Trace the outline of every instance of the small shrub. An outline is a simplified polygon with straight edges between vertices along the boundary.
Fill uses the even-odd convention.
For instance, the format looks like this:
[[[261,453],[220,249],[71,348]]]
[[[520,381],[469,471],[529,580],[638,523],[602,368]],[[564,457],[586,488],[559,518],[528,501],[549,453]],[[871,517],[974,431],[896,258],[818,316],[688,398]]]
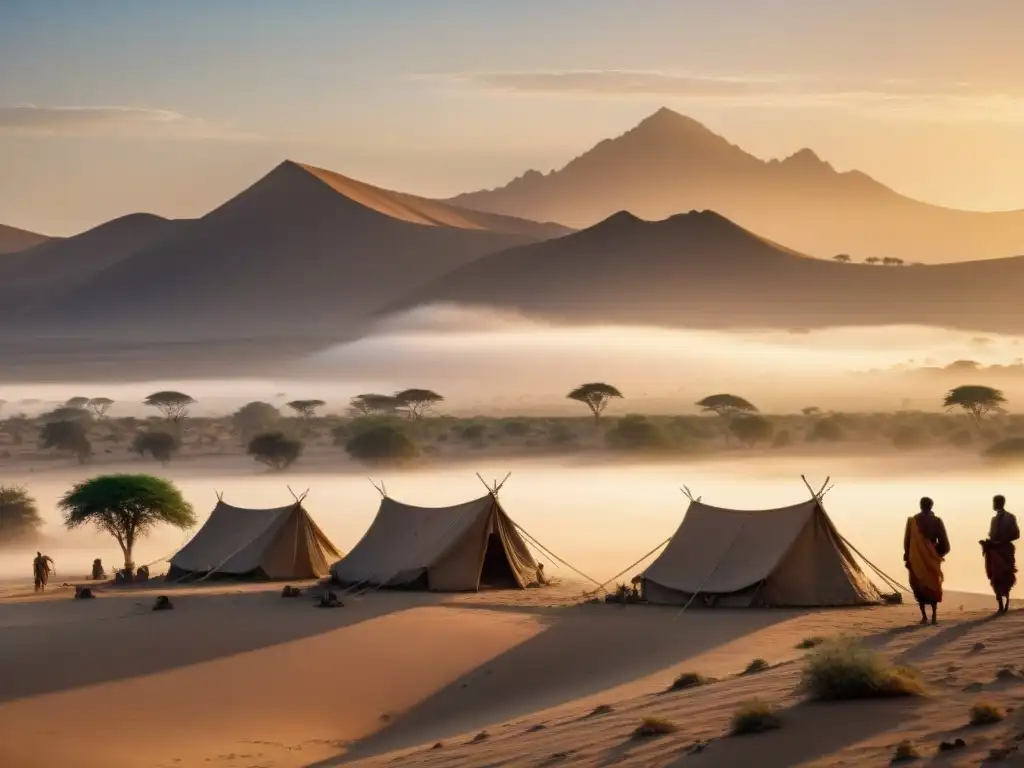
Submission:
[[[151,431],[137,434],[133,440],[131,450],[139,455],[144,457],[148,452],[155,461],[159,461],[165,465],[171,461],[173,454],[179,449],[179,442],[175,436],[165,431]]]
[[[383,425],[373,427],[350,438],[345,444],[345,452],[354,459],[374,464],[389,463],[399,463],[419,457],[419,450],[415,443],[401,430],[393,426]]]
[[[909,740],[905,740],[898,743],[895,748],[891,762],[895,764],[919,759],[921,755],[915,746]]]
[[[687,672],[679,675],[668,688],[669,691],[679,691],[701,686],[705,685],[713,681],[712,680],[697,673],[691,672]]]
[[[970,713],[970,724],[973,726],[979,726],[995,724],[1003,720],[1006,715],[1002,708],[990,702],[980,702],[971,707]]]
[[[648,738],[671,734],[679,730],[678,726],[670,721],[660,718],[644,718],[636,729],[631,733],[631,738],[636,739]]]
[[[983,457],[997,461],[1018,461],[1024,459],[1024,437],[1011,437],[994,443],[983,452]]]
[[[744,702],[734,714],[731,721],[730,734],[735,736],[760,733],[781,727],[781,721],[774,709],[770,704],[757,699]]]
[[[530,426],[527,422],[515,420],[504,422],[503,429],[506,435],[510,437],[521,437],[530,433]]]
[[[803,639],[796,647],[797,649],[804,650],[809,650],[819,646],[825,642],[825,638],[820,636],[812,636]]]
[[[920,679],[914,671],[907,668],[893,666],[881,655],[850,640],[841,640],[823,644],[809,655],[803,675],[803,686],[813,699],[821,701],[895,697],[923,695],[924,689]]]
[[[763,671],[769,668],[770,664],[764,659],[758,658],[751,661],[746,668],[743,673],[745,675],[755,674]]]
[[[276,471],[281,471],[292,465],[301,455],[303,448],[302,442],[289,438],[280,431],[257,435],[250,440],[247,447],[247,454],[251,456],[257,461],[267,465]]]

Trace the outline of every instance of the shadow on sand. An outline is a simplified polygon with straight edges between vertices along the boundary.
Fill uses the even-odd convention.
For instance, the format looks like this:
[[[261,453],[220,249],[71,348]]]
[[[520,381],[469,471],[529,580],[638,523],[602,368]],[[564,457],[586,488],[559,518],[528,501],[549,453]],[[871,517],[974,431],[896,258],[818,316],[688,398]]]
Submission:
[[[39,623],[6,625],[0,632],[0,703],[160,672],[312,637],[393,613],[440,602],[438,595],[378,592],[369,600],[343,598],[346,607],[326,610],[314,609],[312,596],[282,600],[279,589],[216,594],[179,589],[167,590],[176,609],[169,611],[151,611],[155,596],[124,591],[93,601],[61,600],[0,605],[0,616],[35,611],[40,617]],[[118,649],[144,647],[146,653],[123,653]]]
[[[634,681],[770,625],[794,618],[799,612],[782,610],[697,612],[676,618],[677,609],[582,605],[545,616],[546,628],[538,635],[473,670],[396,719],[380,731],[351,746],[343,755],[312,764],[306,768],[325,768],[380,754],[447,738],[572,701]]]

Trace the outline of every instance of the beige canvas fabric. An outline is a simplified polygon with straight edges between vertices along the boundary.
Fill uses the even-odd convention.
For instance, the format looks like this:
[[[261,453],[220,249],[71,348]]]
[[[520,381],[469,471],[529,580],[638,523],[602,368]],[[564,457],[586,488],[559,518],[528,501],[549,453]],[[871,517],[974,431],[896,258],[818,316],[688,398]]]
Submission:
[[[495,497],[489,495],[452,507],[430,508],[407,505],[389,498],[382,499],[376,517],[363,537],[347,555],[331,567],[332,578],[341,583],[392,586],[421,586],[432,591],[471,591],[479,589],[489,543],[499,548],[492,556],[504,556],[508,566],[507,574],[516,586],[524,588],[537,582],[537,567],[525,543]]]
[[[692,501],[679,528],[661,555],[643,574],[645,595],[650,602],[685,604],[694,593],[720,597],[723,605],[825,606],[872,604],[880,602],[880,595],[861,570],[818,501],[809,501],[780,509],[744,511],[719,508]]]
[[[220,501],[200,530],[170,561],[172,575],[194,572],[205,573],[212,570],[225,575],[253,575],[274,579],[301,578],[319,578],[328,574],[330,562],[340,557],[340,553],[318,527],[301,504],[269,509],[247,509],[235,507]]]

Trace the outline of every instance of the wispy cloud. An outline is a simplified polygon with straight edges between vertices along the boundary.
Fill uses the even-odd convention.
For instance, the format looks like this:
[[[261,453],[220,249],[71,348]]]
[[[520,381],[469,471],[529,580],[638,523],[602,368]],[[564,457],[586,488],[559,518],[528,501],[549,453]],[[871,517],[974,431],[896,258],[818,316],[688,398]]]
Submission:
[[[0,106],[0,133],[22,135],[151,137],[185,139],[240,139],[257,137],[171,110],[137,106],[40,106],[27,104],[12,106]]]
[[[947,119],[1024,121],[1024,90],[1018,87],[996,86],[957,81],[930,81],[899,79],[869,81],[799,77],[787,75],[744,75],[728,76],[632,70],[555,70],[530,72],[490,72],[424,76],[431,80],[440,80],[462,87],[515,95],[574,95],[601,98],[661,97],[716,106],[761,106],[794,107],[822,106],[857,109],[879,116],[896,116]]]

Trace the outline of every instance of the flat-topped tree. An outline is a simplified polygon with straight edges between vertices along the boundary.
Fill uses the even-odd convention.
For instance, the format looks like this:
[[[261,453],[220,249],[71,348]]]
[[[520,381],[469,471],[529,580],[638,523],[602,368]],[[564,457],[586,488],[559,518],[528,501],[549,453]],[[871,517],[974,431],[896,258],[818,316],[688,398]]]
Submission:
[[[114,403],[112,399],[104,397],[97,397],[89,399],[86,405],[97,417],[102,418],[104,417],[109,409]]]
[[[18,486],[0,486],[0,544],[26,542],[35,538],[43,525],[43,521],[34,498],[29,495],[25,488]]]
[[[432,390],[411,388],[395,393],[394,398],[400,408],[406,411],[412,419],[420,419],[433,407],[444,400],[442,396]]]
[[[89,402],[90,398],[81,396],[76,396],[68,399],[63,405],[68,408],[81,409],[86,407]]]
[[[724,393],[709,396],[695,403],[703,412],[715,414],[722,417],[730,417],[758,413],[758,408],[742,397]]]
[[[944,398],[943,404],[946,409],[959,408],[972,417],[976,425],[980,425],[982,418],[990,412],[1003,412],[1003,407],[1007,401],[1001,390],[982,385],[961,385],[949,391]]]
[[[189,406],[197,402],[192,397],[184,393],[175,391],[159,391],[148,396],[143,402],[147,405],[157,408],[167,420],[176,423],[187,417],[189,410]]]
[[[372,393],[356,395],[350,401],[350,412],[357,416],[385,416],[392,415],[402,406],[395,396]]]
[[[623,398],[622,393],[614,386],[601,382],[593,382],[580,385],[567,394],[567,398],[582,403],[588,407],[594,416],[595,425],[599,424],[601,415],[612,398]]]
[[[325,401],[316,399],[309,399],[307,400],[295,400],[287,403],[287,407],[291,408],[297,415],[307,421],[311,420],[317,416],[317,410],[325,405]]]
[[[159,524],[167,524],[180,529],[186,529],[196,524],[195,512],[174,484],[167,480],[146,474],[114,474],[98,476],[76,484],[58,501],[58,507],[64,514],[64,526],[70,530],[89,523],[113,536],[121,548],[127,573],[134,570],[133,546]]]

